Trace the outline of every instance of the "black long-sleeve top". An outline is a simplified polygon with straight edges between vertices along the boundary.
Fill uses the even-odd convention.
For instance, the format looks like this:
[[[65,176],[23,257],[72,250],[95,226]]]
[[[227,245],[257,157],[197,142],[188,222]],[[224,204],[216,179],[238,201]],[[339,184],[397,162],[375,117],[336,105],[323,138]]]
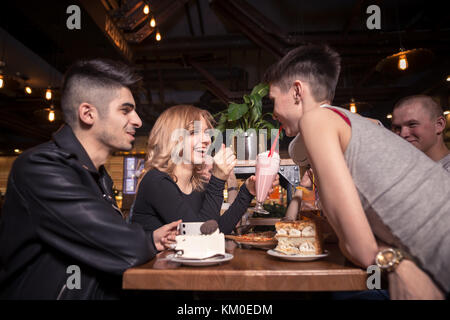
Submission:
[[[220,211],[223,200],[223,193],[225,181],[212,176],[209,182],[203,191],[194,191],[190,194],[183,193],[178,186],[167,173],[162,172],[156,169],[153,169],[146,173],[140,184],[134,205],[131,215],[131,221],[141,224],[146,231],[152,231],[168,223],[181,219],[185,222],[199,222],[213,219],[218,222],[220,231],[226,234],[230,234],[238,222],[246,211],[253,197],[244,184],[240,189],[238,196],[228,210],[221,216]]]

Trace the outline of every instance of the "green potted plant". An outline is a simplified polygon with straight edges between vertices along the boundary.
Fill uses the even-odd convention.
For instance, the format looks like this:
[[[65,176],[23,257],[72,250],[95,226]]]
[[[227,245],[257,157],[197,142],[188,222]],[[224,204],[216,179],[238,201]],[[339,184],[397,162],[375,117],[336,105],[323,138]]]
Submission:
[[[266,150],[260,150],[266,147],[267,138],[271,136],[271,130],[276,129],[274,125],[265,119],[268,117],[272,118],[272,113],[269,112],[262,115],[262,98],[267,95],[269,91],[269,86],[263,82],[255,86],[249,95],[245,94],[243,97],[243,103],[238,103],[230,102],[227,109],[217,114],[218,122],[217,129],[224,133],[228,129],[234,129],[234,134],[233,141],[239,160],[255,160],[257,153]],[[261,129],[266,129],[266,135],[262,134]],[[243,145],[243,154],[239,149]],[[242,145],[239,141],[243,141]]]

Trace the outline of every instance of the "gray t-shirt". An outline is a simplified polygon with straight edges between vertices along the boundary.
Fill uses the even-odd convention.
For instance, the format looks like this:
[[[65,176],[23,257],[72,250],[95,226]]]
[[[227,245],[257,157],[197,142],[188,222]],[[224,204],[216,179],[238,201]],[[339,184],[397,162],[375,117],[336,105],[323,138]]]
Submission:
[[[446,292],[450,292],[450,173],[445,170],[440,163],[435,162],[415,147],[391,131],[345,109],[337,108],[347,116],[351,122],[352,134],[350,142],[345,153],[345,158],[351,173],[370,224],[375,235],[381,240],[389,244],[397,246],[406,251]]]
[[[358,191],[361,202],[374,235],[383,242],[402,249],[448,293],[450,289],[450,173],[445,170],[440,163],[435,162],[408,142],[384,127],[378,125],[369,120],[342,108],[332,107],[345,114],[351,123],[352,134],[349,144],[344,154],[346,162]],[[289,151],[295,152],[295,147]]]
[[[445,157],[440,160],[439,161],[439,162],[444,168],[445,169],[449,172],[450,172],[450,152],[449,154],[445,156]]]

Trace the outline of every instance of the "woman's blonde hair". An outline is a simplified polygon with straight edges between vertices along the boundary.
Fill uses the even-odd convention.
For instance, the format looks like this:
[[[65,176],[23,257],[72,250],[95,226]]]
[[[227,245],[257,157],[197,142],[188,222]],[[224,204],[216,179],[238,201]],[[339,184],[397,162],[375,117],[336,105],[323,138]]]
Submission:
[[[151,131],[148,139],[146,160],[143,171],[140,177],[140,181],[148,170],[157,169],[168,174],[176,183],[178,179],[174,174],[174,170],[176,165],[172,158],[173,151],[180,141],[172,139],[172,135],[175,130],[180,129],[191,130],[194,125],[194,121],[200,121],[204,118],[209,128],[213,128],[214,120],[211,114],[206,110],[201,109],[191,105],[177,105],[169,108],[162,113],[156,121]],[[191,181],[194,190],[203,190],[203,183],[201,179],[200,170],[203,165],[194,165],[193,173]]]

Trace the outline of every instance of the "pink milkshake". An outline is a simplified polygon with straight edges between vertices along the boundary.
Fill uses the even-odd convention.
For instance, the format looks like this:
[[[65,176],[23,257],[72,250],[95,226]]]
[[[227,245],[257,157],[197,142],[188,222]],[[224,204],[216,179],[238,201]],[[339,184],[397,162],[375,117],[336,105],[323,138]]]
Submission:
[[[255,212],[268,214],[268,212],[263,209],[263,204],[268,195],[269,190],[272,188],[273,181],[274,181],[279,170],[280,158],[278,153],[274,152],[272,156],[268,158],[269,151],[265,151],[267,152],[261,153],[257,156],[256,169],[256,196],[257,204],[254,210]]]

